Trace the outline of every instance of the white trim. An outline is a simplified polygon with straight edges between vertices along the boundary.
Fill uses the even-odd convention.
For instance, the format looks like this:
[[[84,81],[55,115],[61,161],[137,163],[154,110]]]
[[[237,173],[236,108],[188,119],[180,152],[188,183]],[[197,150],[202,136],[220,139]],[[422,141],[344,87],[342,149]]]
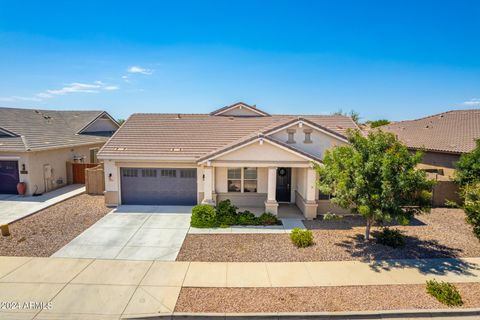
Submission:
[[[242,103],[237,104],[233,105],[226,109],[215,113],[212,115],[219,115],[232,110],[232,109],[245,107],[246,108],[260,115],[264,116],[268,115],[267,114],[261,111],[249,106]]]
[[[266,136],[270,136],[274,134],[290,127],[293,126],[302,124],[307,126],[313,129],[321,132],[335,138],[340,141],[348,143],[348,140],[340,137],[339,136],[334,134],[319,127],[306,122],[300,119],[296,121],[278,128],[265,134]]]
[[[313,161],[315,160],[311,158],[304,155],[300,153],[285,147],[268,139],[264,139],[263,137],[258,137],[244,144],[240,144],[240,145],[234,148],[230,149],[218,154],[206,159],[199,162],[198,163],[198,164],[202,164],[224,155],[248,146],[261,140],[264,142],[270,143],[270,144],[280,148],[291,153],[303,158],[309,161]]]
[[[103,111],[96,117],[91,121],[88,123],[78,131],[77,130],[77,134],[81,134],[100,118],[105,115],[117,126],[117,130],[120,126],[119,123],[105,111]]]
[[[117,156],[102,155],[98,154],[97,157],[98,159],[107,160],[117,160],[123,161],[121,160],[143,161],[190,161],[196,163],[198,159],[199,158],[187,157],[177,157],[171,156],[173,157],[163,156],[129,156],[115,155]]]
[[[21,158],[18,156],[0,156],[0,160],[7,161],[19,161]]]

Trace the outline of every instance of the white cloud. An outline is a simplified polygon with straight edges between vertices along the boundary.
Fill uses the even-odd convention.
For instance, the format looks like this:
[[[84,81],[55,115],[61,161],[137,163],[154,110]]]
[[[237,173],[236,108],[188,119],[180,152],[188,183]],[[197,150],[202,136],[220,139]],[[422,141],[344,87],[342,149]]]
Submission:
[[[463,105],[470,106],[480,106],[480,98],[474,98],[463,102]]]
[[[141,66],[132,66],[126,70],[130,73],[136,74],[151,75],[153,72],[153,70],[140,67]]]
[[[73,93],[98,93],[102,91],[114,91],[119,89],[119,87],[114,85],[108,85],[100,81],[96,81],[92,83],[81,83],[77,82],[71,83],[59,89],[51,89],[38,93],[31,97],[16,96],[6,97],[0,97],[0,101],[12,102],[17,101],[41,101],[45,99],[48,99]]]

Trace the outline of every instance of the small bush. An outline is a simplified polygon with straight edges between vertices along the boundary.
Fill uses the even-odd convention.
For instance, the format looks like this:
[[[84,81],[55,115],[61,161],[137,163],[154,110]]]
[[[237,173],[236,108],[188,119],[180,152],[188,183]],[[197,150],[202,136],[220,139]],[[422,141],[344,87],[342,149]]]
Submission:
[[[264,225],[277,225],[281,224],[280,220],[274,215],[270,213],[265,212],[258,218],[259,224]]]
[[[294,228],[291,233],[290,236],[291,241],[298,247],[301,248],[307,247],[313,244],[313,233],[309,230],[305,230],[298,228]]]
[[[206,228],[215,227],[217,223],[216,222],[216,211],[212,206],[208,205],[198,205],[192,208],[191,224],[192,227],[201,228]]]
[[[239,225],[258,225],[259,223],[258,218],[255,217],[254,213],[251,212],[247,210],[243,211],[245,212],[240,212],[238,216],[238,220],[237,220]]]
[[[473,228],[473,232],[476,237],[480,240],[480,181],[478,183],[466,186],[463,190],[464,202],[463,208],[466,215],[466,220]]]
[[[219,202],[216,208],[217,218],[217,222],[222,225],[234,225],[238,223],[237,207],[231,204],[231,202],[229,199]]]
[[[426,288],[427,292],[434,297],[440,302],[446,305],[451,306],[459,306],[463,304],[463,302],[460,294],[455,286],[449,283],[441,282],[439,283],[434,279],[426,282]]]
[[[398,229],[395,229],[383,228],[383,230],[376,235],[376,239],[377,243],[395,248],[404,247],[405,245],[405,238],[402,234]]]
[[[323,220],[328,221],[337,221],[343,219],[343,217],[333,213],[329,212],[328,212],[323,215]]]

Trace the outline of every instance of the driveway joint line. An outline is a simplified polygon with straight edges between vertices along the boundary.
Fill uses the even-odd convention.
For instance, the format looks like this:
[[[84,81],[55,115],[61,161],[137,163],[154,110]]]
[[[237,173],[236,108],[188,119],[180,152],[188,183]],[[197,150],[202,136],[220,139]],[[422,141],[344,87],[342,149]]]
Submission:
[[[137,291],[140,287],[140,285],[148,273],[151,269],[155,261],[151,261],[151,262],[148,268],[136,286],[136,287],[129,299],[125,306],[120,314],[120,318],[124,313],[128,306],[132,300],[133,297]],[[148,220],[147,218],[145,221]]]
[[[115,256],[114,259],[118,259],[118,257],[123,250],[124,249],[125,249],[130,241],[140,230],[143,226],[152,216],[153,215],[149,215],[147,219],[145,219],[135,232],[132,234],[119,251]]]

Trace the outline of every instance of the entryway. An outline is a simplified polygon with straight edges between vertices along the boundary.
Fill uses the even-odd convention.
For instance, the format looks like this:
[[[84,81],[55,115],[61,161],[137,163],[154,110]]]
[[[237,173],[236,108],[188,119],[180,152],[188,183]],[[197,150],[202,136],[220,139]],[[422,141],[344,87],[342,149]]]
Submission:
[[[19,181],[18,161],[12,161],[0,160],[0,194],[17,194],[17,185]]]
[[[291,168],[288,168],[282,167],[277,169],[276,186],[276,200],[279,202],[290,202],[291,200]]]

